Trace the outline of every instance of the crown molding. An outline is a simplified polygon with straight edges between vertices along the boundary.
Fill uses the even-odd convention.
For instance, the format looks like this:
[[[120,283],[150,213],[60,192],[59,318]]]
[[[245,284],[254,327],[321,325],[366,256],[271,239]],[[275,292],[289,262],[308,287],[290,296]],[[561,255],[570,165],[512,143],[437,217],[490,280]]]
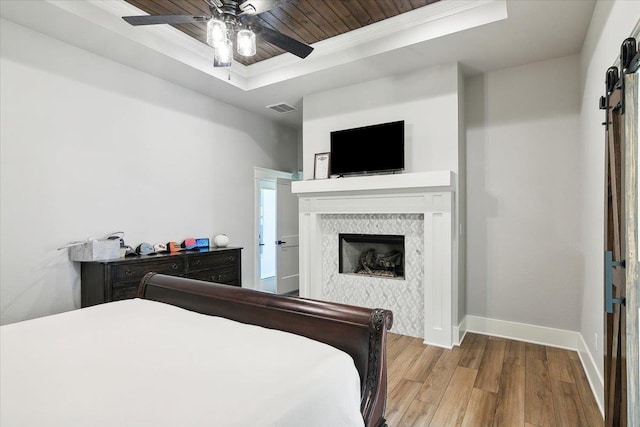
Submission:
[[[243,90],[247,90],[247,67],[236,62],[229,68],[213,68],[213,61],[214,49],[202,43],[169,25],[155,25],[143,27],[133,27],[120,18],[129,15],[146,15],[148,14],[123,0],[104,1],[100,0],[79,1],[75,0],[45,0],[46,2],[63,10],[93,23],[148,48],[163,54],[210,76],[226,82]]]
[[[247,89],[251,90],[326,69],[430,40],[479,26],[502,20],[508,18],[506,0],[442,0],[431,5],[408,12],[314,44],[314,52],[303,61],[290,54],[285,54],[265,60],[247,67]]]
[[[243,90],[249,91],[338,66],[346,63],[402,48],[508,18],[506,0],[442,0],[438,2],[314,44],[314,52],[304,60],[287,53],[247,66],[234,62],[231,68],[216,68],[212,67],[213,49],[169,25],[148,26],[143,28],[131,26],[121,19],[122,16],[147,14],[124,0],[103,1],[45,0],[50,4],[137,43],[182,63],[200,72]]]

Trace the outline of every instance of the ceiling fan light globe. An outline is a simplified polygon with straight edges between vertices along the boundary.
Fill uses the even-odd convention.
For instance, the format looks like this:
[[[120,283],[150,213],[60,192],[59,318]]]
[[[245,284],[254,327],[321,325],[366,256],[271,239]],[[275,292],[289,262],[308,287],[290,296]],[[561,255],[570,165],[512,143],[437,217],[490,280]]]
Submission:
[[[237,32],[237,51],[239,55],[246,56],[252,56],[256,54],[256,39],[255,34],[252,30],[244,29]]]
[[[233,57],[233,44],[229,39],[225,39],[225,40],[217,45],[214,49],[214,67],[229,67],[232,65]]]
[[[211,46],[215,48],[226,39],[227,29],[226,24],[222,21],[218,19],[212,18],[207,23],[207,43]]]

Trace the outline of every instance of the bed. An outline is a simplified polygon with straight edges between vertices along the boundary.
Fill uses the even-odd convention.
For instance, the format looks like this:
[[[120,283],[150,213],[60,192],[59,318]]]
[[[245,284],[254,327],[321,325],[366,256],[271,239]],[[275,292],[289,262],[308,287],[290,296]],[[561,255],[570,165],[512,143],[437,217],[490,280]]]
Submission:
[[[385,426],[386,382],[386,332],[392,325],[392,312],[381,309],[371,309],[276,295],[189,279],[150,273],[141,281],[137,299],[119,301],[0,327],[0,425],[95,426],[279,426]]]

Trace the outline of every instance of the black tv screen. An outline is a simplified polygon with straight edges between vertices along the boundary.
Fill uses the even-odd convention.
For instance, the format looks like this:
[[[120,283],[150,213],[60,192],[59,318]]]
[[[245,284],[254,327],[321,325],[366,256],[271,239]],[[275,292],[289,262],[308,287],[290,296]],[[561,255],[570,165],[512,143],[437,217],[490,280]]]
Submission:
[[[404,121],[392,122],[357,128],[342,130],[331,132],[331,174],[338,175],[359,174],[398,171],[404,170]]]

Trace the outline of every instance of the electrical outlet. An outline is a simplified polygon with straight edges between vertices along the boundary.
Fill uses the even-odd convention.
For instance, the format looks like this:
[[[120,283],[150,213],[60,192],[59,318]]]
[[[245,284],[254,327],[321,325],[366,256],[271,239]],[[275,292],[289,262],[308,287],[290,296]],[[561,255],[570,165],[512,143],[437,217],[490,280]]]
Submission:
[[[598,345],[599,343],[597,331],[595,334],[594,332],[595,340],[595,350],[598,351]]]

